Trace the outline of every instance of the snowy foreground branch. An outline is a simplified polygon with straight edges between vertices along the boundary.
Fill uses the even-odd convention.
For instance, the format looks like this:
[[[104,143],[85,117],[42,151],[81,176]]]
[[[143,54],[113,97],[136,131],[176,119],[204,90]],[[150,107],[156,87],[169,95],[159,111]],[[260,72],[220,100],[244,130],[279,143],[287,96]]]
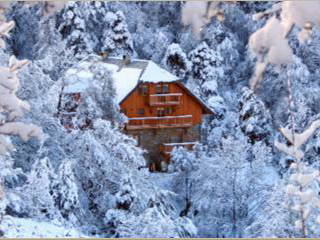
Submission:
[[[287,206],[289,210],[295,217],[294,225],[297,230],[300,237],[311,237],[319,231],[320,223],[320,200],[319,196],[320,172],[317,170],[309,166],[304,162],[302,160],[304,156],[304,152],[301,148],[315,132],[320,126],[320,120],[318,119],[312,122],[308,128],[301,133],[297,133],[295,129],[295,122],[294,105],[291,81],[288,79],[289,95],[289,109],[291,120],[291,126],[289,127],[280,128],[280,132],[286,139],[290,145],[289,145],[275,141],[275,146],[284,153],[292,157],[296,161],[290,165],[292,172],[288,179],[288,183],[285,190],[289,200]]]
[[[258,60],[256,64],[255,71],[250,81],[251,88],[255,89],[259,84],[263,78],[263,74],[268,64],[280,65],[289,63],[293,57],[293,52],[290,46],[289,47],[288,37],[292,30],[295,26],[299,29],[298,38],[301,43],[304,43],[310,36],[314,27],[320,27],[320,3],[319,1],[308,1],[304,2],[294,1],[286,1],[274,4],[272,8],[260,13],[254,15],[252,19],[257,20],[270,17],[264,26],[251,35],[249,42],[249,46],[252,53]],[[278,13],[281,17],[276,17]]]
[[[189,26],[190,25],[194,34],[199,37],[202,30],[205,25],[209,23],[212,17],[216,17],[219,21],[223,21],[224,19],[224,15],[222,11],[218,8],[220,2],[216,2],[194,1],[187,1],[184,6],[183,5],[181,16],[182,14],[182,23],[187,26]]]
[[[15,56],[11,56],[7,67],[0,66],[0,144],[0,155],[4,155],[13,148],[9,138],[6,136],[14,135],[18,135],[25,141],[33,137],[40,139],[42,135],[42,130],[34,124],[28,124],[16,121],[16,119],[22,117],[25,112],[30,110],[30,107],[28,103],[20,99],[15,95],[19,87],[18,71],[24,66],[28,64],[28,60],[17,60]],[[9,32],[15,27],[15,21],[6,22],[3,12],[9,7],[12,2],[0,2],[0,48],[5,48],[5,43],[4,38],[10,37]],[[44,15],[50,15],[54,12],[62,9],[64,5],[64,1],[44,2]],[[28,5],[33,5],[39,2],[27,2]]]
[[[40,139],[42,135],[42,130],[38,127],[32,124],[26,124],[21,122],[17,122],[16,119],[23,116],[24,112],[29,110],[30,108],[28,103],[19,99],[16,95],[19,85],[19,80],[17,74],[19,69],[29,62],[25,60],[19,61],[13,55],[9,61],[9,67],[0,67],[0,93],[1,97],[0,102],[0,154],[4,155],[7,151],[12,150],[13,147],[9,139],[4,136],[8,135],[18,135],[25,141],[32,137],[36,137]]]

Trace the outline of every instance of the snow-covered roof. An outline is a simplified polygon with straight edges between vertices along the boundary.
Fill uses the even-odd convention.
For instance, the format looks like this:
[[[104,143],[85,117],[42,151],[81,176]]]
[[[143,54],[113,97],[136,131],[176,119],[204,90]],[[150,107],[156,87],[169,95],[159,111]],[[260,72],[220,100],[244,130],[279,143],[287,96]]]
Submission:
[[[165,70],[160,67],[151,60],[133,60],[128,64],[124,65],[122,59],[120,58],[109,57],[109,58],[100,63],[112,72],[115,83],[115,86],[117,94],[117,98],[118,104],[137,86],[139,82],[150,82],[154,83],[163,82],[173,82],[179,80],[179,78]],[[75,93],[82,92],[88,87],[90,82],[93,77],[93,74],[90,70],[90,66],[97,62],[81,62],[76,68],[71,68],[66,72],[65,81],[66,85],[64,89],[64,93]]]

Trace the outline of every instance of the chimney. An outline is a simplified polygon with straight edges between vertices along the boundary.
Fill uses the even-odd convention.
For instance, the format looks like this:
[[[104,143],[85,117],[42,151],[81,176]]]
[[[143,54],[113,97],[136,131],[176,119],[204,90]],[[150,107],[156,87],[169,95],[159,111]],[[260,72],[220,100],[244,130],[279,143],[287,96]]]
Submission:
[[[128,55],[123,55],[123,64],[125,65],[129,65],[131,62],[131,57]]]
[[[120,65],[117,71],[117,72],[121,71],[123,67],[129,65],[131,63],[131,59],[129,55],[123,55],[121,64]]]
[[[106,60],[108,58],[109,52],[105,51],[104,52],[100,52],[100,54],[99,54],[102,58],[102,60]]]

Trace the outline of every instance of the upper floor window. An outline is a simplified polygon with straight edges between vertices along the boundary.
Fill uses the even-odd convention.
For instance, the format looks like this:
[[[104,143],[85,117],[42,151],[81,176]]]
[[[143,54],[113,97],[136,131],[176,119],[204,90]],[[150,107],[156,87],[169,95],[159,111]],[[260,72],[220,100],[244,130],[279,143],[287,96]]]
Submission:
[[[141,85],[139,89],[139,93],[144,96],[148,95],[149,91],[148,85]]]
[[[156,94],[162,94],[169,93],[169,85],[167,84],[157,84],[156,87]]]
[[[162,92],[165,93],[169,93],[169,85],[168,84],[164,84],[162,87]]]
[[[162,92],[162,88],[161,84],[157,84],[156,87],[156,94],[161,94]]]
[[[165,109],[163,108],[157,108],[157,116],[160,117],[164,116],[165,114]]]

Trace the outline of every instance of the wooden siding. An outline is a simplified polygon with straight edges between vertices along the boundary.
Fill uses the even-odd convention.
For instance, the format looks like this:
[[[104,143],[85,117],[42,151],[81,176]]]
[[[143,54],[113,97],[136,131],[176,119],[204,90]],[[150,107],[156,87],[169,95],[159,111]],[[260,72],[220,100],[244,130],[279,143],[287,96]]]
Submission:
[[[156,109],[170,107],[173,111],[169,113],[165,113],[164,116],[173,116],[192,115],[192,125],[196,125],[201,123],[202,119],[202,115],[204,111],[203,107],[199,102],[195,100],[193,96],[189,95],[186,90],[181,87],[176,81],[172,83],[161,83],[161,85],[168,85],[169,89],[166,93],[169,94],[182,94],[179,98],[180,104],[176,105],[166,106],[165,104],[162,106],[150,106],[150,95],[159,94],[156,88],[158,84],[154,83],[141,83],[124,101],[120,104],[121,110],[125,113],[128,118],[158,117],[158,110]],[[140,91],[141,85],[148,85],[148,93],[141,94],[144,91]],[[163,94],[163,92],[160,93]]]

